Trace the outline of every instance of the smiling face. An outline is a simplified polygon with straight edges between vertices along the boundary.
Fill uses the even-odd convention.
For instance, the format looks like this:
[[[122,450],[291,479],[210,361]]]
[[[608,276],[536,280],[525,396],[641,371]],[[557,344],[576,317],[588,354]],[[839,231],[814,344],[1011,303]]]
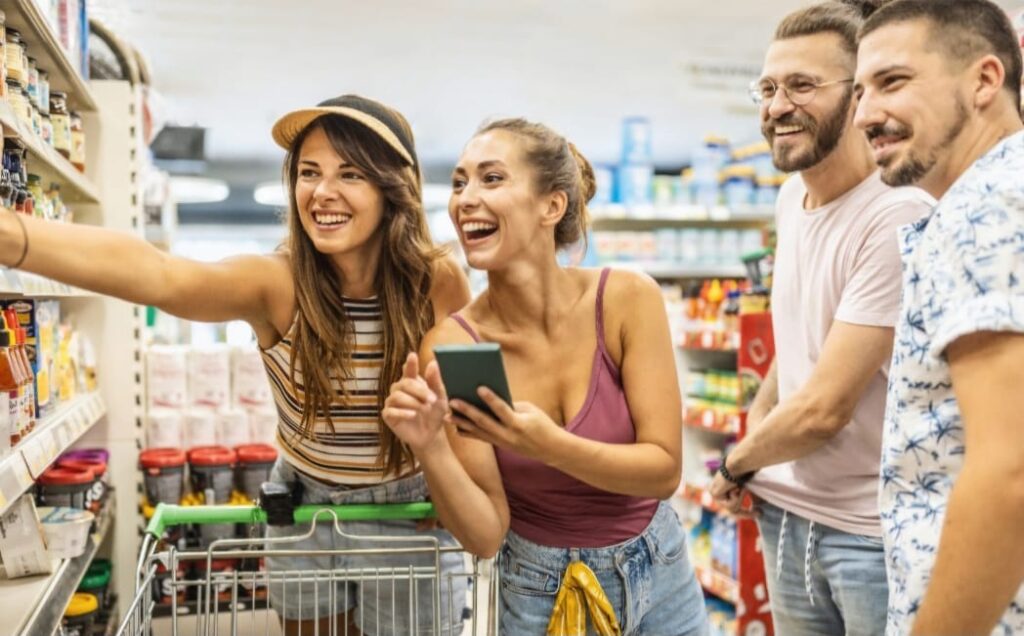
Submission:
[[[522,145],[527,142],[514,133],[502,130],[490,130],[475,137],[467,144],[453,173],[449,212],[470,266],[477,269],[488,270],[503,267],[515,255],[529,249],[549,246],[554,253],[554,226],[560,217],[550,215],[552,199],[556,194],[537,194],[533,168],[526,163]]]
[[[851,90],[849,84],[841,81],[852,77],[852,60],[843,47],[841,37],[835,33],[825,32],[812,35],[777,40],[771,44],[765,59],[761,81],[765,85],[770,81],[779,87],[774,97],[763,102],[760,109],[762,133],[771,146],[774,165],[780,170],[787,172],[806,170],[818,164],[834,150],[847,130],[851,113]],[[813,92],[813,97],[804,105],[794,104],[784,87],[789,87],[796,94],[802,91]],[[819,84],[836,82],[815,88]]]
[[[369,180],[364,172],[339,153],[322,127],[315,124],[303,141],[298,153],[293,191],[297,210],[302,227],[318,252],[331,256],[359,254],[366,250],[379,249],[379,230],[384,212],[384,198],[380,188]]]
[[[943,173],[946,164],[955,157],[948,150],[960,136],[970,117],[964,71],[952,67],[938,47],[929,45],[929,38],[934,36],[925,20],[910,20],[884,26],[866,35],[859,47],[856,91],[860,94],[855,125],[865,133],[872,147],[876,163],[881,167],[883,181],[894,186],[926,182],[929,176]]]

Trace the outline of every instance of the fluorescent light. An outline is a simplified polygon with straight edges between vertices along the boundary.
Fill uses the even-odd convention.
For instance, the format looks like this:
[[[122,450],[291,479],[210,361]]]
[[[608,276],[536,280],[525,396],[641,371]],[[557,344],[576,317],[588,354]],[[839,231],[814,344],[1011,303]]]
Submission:
[[[264,205],[278,207],[283,207],[287,205],[287,200],[285,190],[282,183],[278,181],[266,182],[257,185],[254,190],[254,200],[258,203]]]
[[[169,180],[171,192],[176,202],[180,204],[209,203],[216,203],[224,201],[228,198],[230,191],[228,184],[224,180],[192,176],[171,176]]]

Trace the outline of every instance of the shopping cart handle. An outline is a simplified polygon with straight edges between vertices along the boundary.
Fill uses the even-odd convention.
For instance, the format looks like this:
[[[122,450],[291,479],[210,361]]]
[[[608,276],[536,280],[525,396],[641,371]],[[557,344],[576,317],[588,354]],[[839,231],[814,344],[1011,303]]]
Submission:
[[[157,507],[146,529],[147,533],[158,539],[162,537],[167,528],[187,524],[258,524],[267,522],[267,513],[258,506],[239,506],[235,505],[213,506],[181,506],[160,503]],[[305,505],[294,508],[294,520],[296,524],[308,523],[322,510],[332,510],[341,521],[421,519],[433,517],[436,513],[433,504],[426,502],[391,504],[357,504],[337,506],[323,505]],[[322,513],[317,521],[331,523],[334,518],[328,513]]]

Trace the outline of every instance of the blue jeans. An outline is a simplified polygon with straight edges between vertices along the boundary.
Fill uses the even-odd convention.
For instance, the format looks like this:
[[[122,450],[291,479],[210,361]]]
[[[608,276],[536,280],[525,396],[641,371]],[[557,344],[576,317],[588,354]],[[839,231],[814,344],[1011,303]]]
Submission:
[[[758,523],[762,537],[766,575],[776,636],[877,636],[885,633],[888,598],[888,587],[882,539],[848,533],[810,521],[766,502],[760,502]]]
[[[428,568],[433,572],[438,566],[434,554],[396,554],[378,555],[354,554],[317,554],[266,558],[266,568],[271,574],[269,593],[271,606],[284,618],[290,620],[309,620],[332,616],[354,610],[353,622],[363,634],[434,634],[435,579],[431,576],[420,578],[415,586],[409,586],[409,567]],[[314,534],[309,538],[277,545],[268,544],[268,548],[306,551],[378,549],[396,550],[430,547],[434,538],[442,547],[458,545],[452,536],[444,530],[417,531],[415,521],[347,521],[340,524],[345,534],[378,537],[409,538],[398,542],[346,537],[335,531],[332,516],[318,519]],[[428,492],[422,473],[376,486],[353,488],[329,486],[300,473],[280,458],[269,476],[271,481],[289,484],[299,481],[303,487],[302,504],[379,504],[424,501]],[[469,570],[462,552],[441,553],[440,634],[460,634],[467,594]],[[309,531],[309,523],[297,526],[268,526],[267,536],[271,538],[300,535]]]
[[[708,628],[702,593],[686,555],[684,532],[673,510],[663,501],[648,527],[640,535],[623,543],[603,548],[556,548],[536,544],[510,531],[499,554],[500,608],[500,634],[511,636],[545,635],[564,571],[570,562],[580,560],[593,570],[613,607],[624,635],[706,636]]]

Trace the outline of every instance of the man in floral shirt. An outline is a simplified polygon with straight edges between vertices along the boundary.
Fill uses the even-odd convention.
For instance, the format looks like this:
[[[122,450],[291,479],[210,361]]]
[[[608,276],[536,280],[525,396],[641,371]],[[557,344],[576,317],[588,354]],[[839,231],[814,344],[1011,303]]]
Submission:
[[[1024,252],[1024,134],[1020,110],[1021,56],[1013,30],[1001,9],[987,0],[897,0],[872,15],[861,30],[856,86],[860,99],[855,124],[866,132],[886,184],[917,184],[941,200],[929,217],[901,230],[904,288],[890,375],[883,449],[880,505],[890,583],[888,634],[1024,634]]]

